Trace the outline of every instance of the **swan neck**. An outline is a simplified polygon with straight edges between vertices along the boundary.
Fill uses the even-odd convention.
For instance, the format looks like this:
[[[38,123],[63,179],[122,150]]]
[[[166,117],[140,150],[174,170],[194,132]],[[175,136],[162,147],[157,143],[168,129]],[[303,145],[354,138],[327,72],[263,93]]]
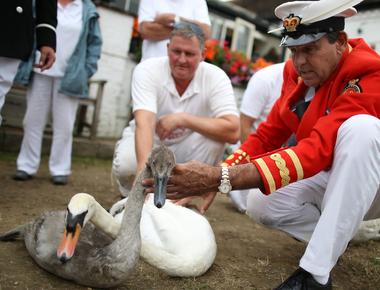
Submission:
[[[144,187],[142,184],[142,180],[151,176],[149,169],[145,167],[143,171],[139,174],[135,183],[132,189],[129,194],[128,201],[125,207],[124,214],[121,225],[119,237],[125,236],[125,234],[130,235],[133,233],[139,232],[141,216],[142,209],[145,199]]]
[[[115,239],[118,235],[118,233],[120,229],[120,224],[115,221],[113,216],[102,207],[99,203],[95,201],[95,209],[93,217],[91,218],[91,222],[98,228],[102,229],[104,232],[110,236]]]

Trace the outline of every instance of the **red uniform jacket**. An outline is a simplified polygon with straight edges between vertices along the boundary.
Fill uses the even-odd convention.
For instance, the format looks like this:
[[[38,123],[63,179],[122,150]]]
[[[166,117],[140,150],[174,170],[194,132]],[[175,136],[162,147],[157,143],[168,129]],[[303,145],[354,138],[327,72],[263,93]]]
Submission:
[[[380,56],[374,51],[361,39],[353,39],[348,42],[352,48],[346,50],[336,70],[316,92],[308,108],[300,121],[291,108],[305,93],[307,88],[303,81],[298,76],[290,59],[287,63],[284,70],[284,81],[280,97],[274,105],[266,121],[261,124],[256,133],[251,134],[243,144],[230,156],[224,161],[225,165],[231,166],[251,162],[255,164],[261,176],[264,186],[264,193],[268,194],[292,182],[310,177],[323,170],[327,170],[331,166],[333,158],[337,132],[342,123],[353,115],[366,114],[379,117],[380,113]],[[281,146],[286,142],[293,132],[298,142],[296,146],[285,148]]]

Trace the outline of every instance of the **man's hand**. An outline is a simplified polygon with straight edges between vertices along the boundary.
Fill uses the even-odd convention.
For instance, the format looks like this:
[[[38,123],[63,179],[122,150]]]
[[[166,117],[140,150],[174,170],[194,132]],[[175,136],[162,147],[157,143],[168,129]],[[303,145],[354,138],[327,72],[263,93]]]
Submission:
[[[46,46],[42,46],[40,49],[40,53],[41,53],[39,61],[39,63],[34,65],[34,67],[42,69],[41,70],[41,72],[45,70],[50,68],[53,64],[55,60],[55,52],[53,48]]]
[[[175,19],[174,21],[176,15],[173,13],[162,13],[160,14],[159,14],[155,17],[154,21],[168,27],[172,27],[174,24]]]
[[[184,121],[183,123],[185,113],[171,113],[173,114],[168,114],[163,116],[157,121],[156,126],[156,134],[159,136],[160,140],[168,139],[174,130],[179,128],[184,127]]]
[[[183,164],[177,164],[173,170],[172,174],[169,178],[167,188],[167,198],[172,199],[179,199],[190,196],[202,196],[204,193],[216,191],[220,181],[220,167],[216,167],[197,161],[191,161]],[[153,183],[153,179],[144,179],[143,184],[146,188],[146,192],[154,192]]]

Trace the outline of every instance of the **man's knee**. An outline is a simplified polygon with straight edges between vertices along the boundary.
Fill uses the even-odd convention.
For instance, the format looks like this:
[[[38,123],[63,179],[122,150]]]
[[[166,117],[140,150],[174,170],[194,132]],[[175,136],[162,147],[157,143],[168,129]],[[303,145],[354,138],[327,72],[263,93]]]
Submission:
[[[379,139],[378,137],[380,133],[380,120],[374,116],[362,114],[360,115],[356,115],[351,117],[344,122],[340,127],[338,131],[338,141],[343,138],[347,137],[354,142],[356,140],[360,140],[359,144],[364,144],[362,145],[367,146],[375,143],[379,143]]]
[[[119,140],[115,147],[112,169],[113,173],[118,180],[128,179],[131,175],[135,175],[136,167],[136,162],[134,152],[134,147],[130,147],[123,144],[122,140]]]

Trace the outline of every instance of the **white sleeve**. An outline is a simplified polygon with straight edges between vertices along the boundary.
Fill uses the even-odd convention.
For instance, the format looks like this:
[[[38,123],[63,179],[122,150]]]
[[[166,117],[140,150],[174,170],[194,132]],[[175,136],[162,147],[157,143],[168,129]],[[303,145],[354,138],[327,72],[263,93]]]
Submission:
[[[158,93],[156,83],[154,78],[148,65],[145,65],[145,62],[139,63],[134,70],[132,80],[132,86],[131,90],[133,105],[133,113],[137,110],[146,110],[157,114],[157,97]]]
[[[212,72],[212,79],[210,76],[210,98],[209,96],[210,104],[210,108],[213,117],[220,117],[226,115],[230,115],[230,114],[238,116],[238,112],[233,90],[230,79],[228,77],[225,72],[218,68],[215,69],[218,69]]]
[[[139,5],[138,14],[138,22],[139,24],[144,21],[154,21],[154,20],[156,16],[156,12],[154,2],[156,0],[141,0]]]
[[[194,10],[193,14],[194,20],[196,20],[202,23],[206,24],[211,25],[211,21],[210,21],[208,9],[207,5],[206,0],[204,0],[196,1],[192,0],[195,6],[194,5]]]
[[[259,71],[257,73],[253,75],[249,82],[246,90],[243,95],[242,101],[241,103],[240,112],[250,117],[255,119],[259,118],[265,108],[266,105],[269,100],[270,94],[269,81],[262,77]]]

